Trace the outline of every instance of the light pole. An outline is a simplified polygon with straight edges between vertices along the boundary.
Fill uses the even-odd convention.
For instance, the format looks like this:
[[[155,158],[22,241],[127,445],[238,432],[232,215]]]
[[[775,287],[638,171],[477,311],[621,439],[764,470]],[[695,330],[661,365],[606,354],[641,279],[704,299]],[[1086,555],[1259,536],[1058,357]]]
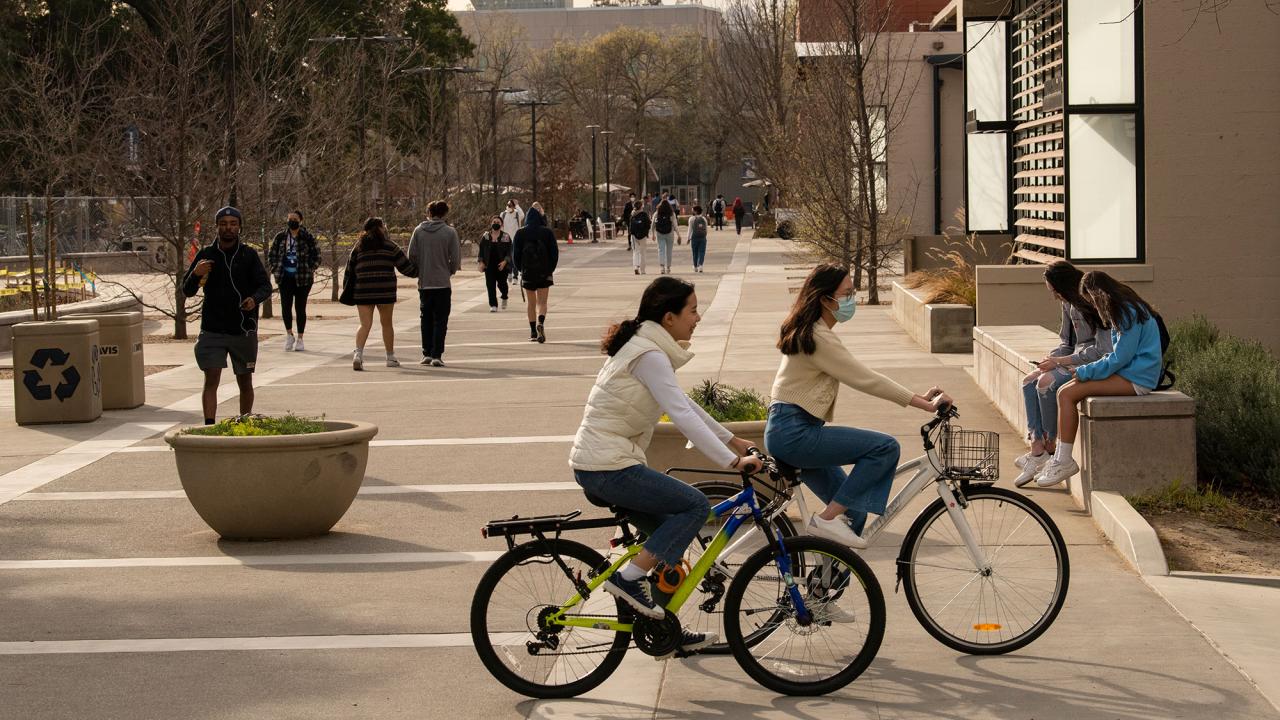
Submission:
[[[639,168],[640,189],[640,193],[643,198],[647,193],[647,149],[645,145],[641,143],[635,143],[634,148],[639,151],[640,169]]]
[[[237,206],[237,162],[235,104],[236,82],[235,84],[236,66],[235,29],[235,1],[228,3],[228,34],[229,62],[230,68],[227,74],[227,103],[228,121],[227,160],[230,177],[230,188],[228,205],[233,207]]]
[[[544,107],[556,104],[550,101],[540,100],[527,100],[514,103],[519,107],[529,107],[531,111],[531,136],[532,178],[531,183],[532,201],[536,201],[538,188],[537,169],[537,145],[536,141],[537,109],[540,106]]]
[[[592,139],[591,178],[592,210],[593,224],[598,213],[597,196],[598,192],[597,183],[597,133],[602,126],[591,124],[585,127],[591,131]],[[592,232],[592,240],[595,241],[594,232]]]
[[[608,130],[601,130],[600,135],[604,136],[605,150],[605,177],[606,193],[605,206],[611,222],[612,220],[612,206],[610,176],[611,172],[610,161],[610,136],[615,132]]]
[[[477,68],[458,66],[421,66],[402,70],[400,74],[411,75],[429,73],[434,74],[438,79],[439,97],[444,102],[447,89],[445,77],[461,74],[472,74],[482,72]],[[451,113],[446,108],[443,112],[443,132],[440,139],[442,183],[447,190],[449,184],[448,177],[448,161],[449,129]]]
[[[498,212],[500,208],[498,145],[498,132],[497,127],[498,115],[497,111],[499,95],[504,96],[511,94],[527,92],[523,89],[511,87],[494,87],[489,89],[468,91],[473,94],[490,94],[490,153],[493,189],[494,211]]]

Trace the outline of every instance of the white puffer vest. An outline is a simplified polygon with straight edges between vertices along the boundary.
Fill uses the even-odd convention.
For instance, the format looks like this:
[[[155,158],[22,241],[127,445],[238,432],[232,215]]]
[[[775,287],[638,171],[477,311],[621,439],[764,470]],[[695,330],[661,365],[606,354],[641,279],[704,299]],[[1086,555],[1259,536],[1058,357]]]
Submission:
[[[588,397],[583,420],[575,437],[569,460],[572,469],[591,471],[617,470],[646,462],[646,451],[662,411],[646,387],[630,373],[633,364],[645,352],[659,350],[665,353],[676,370],[693,358],[693,354],[686,349],[687,343],[679,343],[660,325],[651,321],[644,321],[634,336],[614,355],[605,362]]]

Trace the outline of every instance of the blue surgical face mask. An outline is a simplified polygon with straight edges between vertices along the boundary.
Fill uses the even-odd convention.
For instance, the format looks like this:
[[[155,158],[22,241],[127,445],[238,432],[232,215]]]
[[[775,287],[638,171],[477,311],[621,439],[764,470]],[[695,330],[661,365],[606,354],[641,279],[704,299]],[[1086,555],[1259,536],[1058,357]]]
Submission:
[[[838,306],[834,313],[835,320],[842,323],[852,319],[856,311],[857,304],[855,297],[845,297],[838,300]]]

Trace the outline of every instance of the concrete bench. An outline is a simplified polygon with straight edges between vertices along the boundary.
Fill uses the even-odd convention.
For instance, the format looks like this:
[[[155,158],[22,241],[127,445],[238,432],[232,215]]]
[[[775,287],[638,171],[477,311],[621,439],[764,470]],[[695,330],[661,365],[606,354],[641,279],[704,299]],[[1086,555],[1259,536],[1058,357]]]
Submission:
[[[974,308],[961,304],[935,304],[925,303],[923,297],[918,291],[907,288],[899,282],[894,282],[892,288],[893,297],[892,309],[895,319],[920,346],[930,353],[970,353],[973,347]]]
[[[1091,512],[1092,491],[1105,490],[1128,496],[1179,482],[1188,487],[1196,486],[1194,400],[1177,391],[1160,391],[1145,397],[1099,397],[1086,399],[1081,408],[1081,426],[1072,453],[1082,472],[1067,482],[1076,504]],[[1057,334],[1039,326],[1001,326],[974,328],[975,373],[978,384],[1006,418],[1020,433],[1026,428],[1026,413],[1021,387],[1023,378],[1032,368],[1031,361],[1039,359],[1059,343]]]

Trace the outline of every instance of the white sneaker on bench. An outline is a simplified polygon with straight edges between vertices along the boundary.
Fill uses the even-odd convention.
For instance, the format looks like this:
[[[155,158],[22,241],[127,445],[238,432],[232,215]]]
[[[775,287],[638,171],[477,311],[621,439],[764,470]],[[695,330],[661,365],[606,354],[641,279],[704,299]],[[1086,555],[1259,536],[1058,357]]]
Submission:
[[[1081,470],[1072,457],[1064,460],[1054,459],[1048,462],[1036,478],[1036,482],[1039,487],[1050,487],[1056,485],[1077,474]]]
[[[1051,453],[1043,453],[1040,455],[1030,455],[1025,463],[1020,466],[1022,470],[1014,482],[1015,487],[1021,488],[1029,484],[1052,459]]]

